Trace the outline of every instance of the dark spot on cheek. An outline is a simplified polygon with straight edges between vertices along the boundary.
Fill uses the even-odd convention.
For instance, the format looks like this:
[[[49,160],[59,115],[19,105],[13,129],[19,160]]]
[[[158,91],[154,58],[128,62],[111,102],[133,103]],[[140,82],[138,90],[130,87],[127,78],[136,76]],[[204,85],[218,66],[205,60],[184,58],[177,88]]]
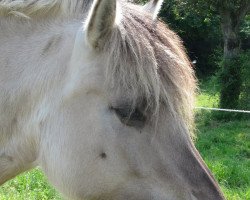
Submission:
[[[102,159],[106,159],[107,158],[107,154],[103,152],[100,154],[100,156]]]

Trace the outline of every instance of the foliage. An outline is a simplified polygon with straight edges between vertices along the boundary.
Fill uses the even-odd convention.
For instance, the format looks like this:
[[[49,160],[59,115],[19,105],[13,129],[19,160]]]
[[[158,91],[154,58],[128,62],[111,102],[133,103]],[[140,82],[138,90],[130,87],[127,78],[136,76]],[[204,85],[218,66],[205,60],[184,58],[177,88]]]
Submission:
[[[238,108],[239,104],[240,97],[242,85],[242,76],[241,71],[242,69],[240,56],[239,55],[241,47],[240,44],[240,26],[247,14],[250,10],[250,0],[190,0],[185,0],[189,3],[192,2],[200,5],[205,4],[209,6],[210,10],[214,10],[220,17],[221,24],[223,36],[224,44],[223,62],[221,63],[222,67],[220,78],[221,83],[220,102],[220,107],[225,108]]]
[[[209,9],[213,10],[219,13],[224,10],[230,10],[236,15],[240,14],[240,10],[241,11],[245,9],[249,6],[249,0],[184,0],[188,3],[197,7],[205,7]],[[179,0],[179,1],[183,1],[183,0]],[[241,13],[244,15],[246,14]],[[237,20],[239,19],[234,19]],[[243,15],[242,17],[244,17]]]
[[[241,46],[242,44],[242,49],[246,51],[246,50],[250,49],[250,14],[248,15],[246,15],[244,22],[245,23],[242,23],[240,31],[241,41],[242,41]]]
[[[250,55],[250,51],[246,51],[241,53],[238,57],[228,60],[226,59],[221,62],[220,66],[221,66],[216,75],[216,80],[220,86],[219,85],[220,91],[220,107],[235,109],[241,109],[246,110],[250,109]],[[248,117],[244,114],[236,114],[220,113],[215,115],[216,118],[219,119],[229,120],[233,118],[244,118]]]
[[[223,60],[222,65],[222,71],[220,75],[221,87],[220,102],[220,106],[223,108],[229,108],[233,109],[238,107],[239,101],[239,94],[240,96],[242,82],[241,77],[241,62],[240,57],[234,57],[236,58],[227,59]]]
[[[164,1],[160,16],[169,26],[177,32],[184,41],[184,44],[192,61],[196,59],[197,63],[195,66],[198,77],[201,78],[207,77],[215,73],[219,68],[218,64],[223,58],[223,39],[221,29],[221,19],[219,13],[219,9],[223,7],[228,7],[236,12],[241,6],[248,2],[244,0],[232,0],[193,0],[167,0],[169,1]],[[243,50],[250,47],[250,15],[247,15],[240,28],[240,37],[242,41]]]
[[[184,41],[184,44],[192,61],[196,59],[197,63],[195,66],[198,77],[203,77],[208,75],[212,73],[217,70],[217,65],[214,64],[214,60],[211,59],[213,54],[217,53],[220,51],[215,52],[215,49],[221,49],[222,39],[220,28],[220,24],[219,17],[212,12],[206,8],[198,8],[188,4],[186,1],[170,0],[164,2],[160,14],[161,19],[168,23],[169,26],[177,32]]]
[[[250,50],[248,50],[240,55],[240,58],[242,70],[242,91],[240,97],[239,107],[243,109],[250,110]]]

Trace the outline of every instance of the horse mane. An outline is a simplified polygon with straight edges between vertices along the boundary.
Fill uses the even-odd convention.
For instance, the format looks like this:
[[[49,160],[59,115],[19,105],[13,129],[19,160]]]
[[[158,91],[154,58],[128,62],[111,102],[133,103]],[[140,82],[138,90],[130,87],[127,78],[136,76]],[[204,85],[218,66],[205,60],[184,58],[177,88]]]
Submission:
[[[12,15],[24,17],[46,16],[52,16],[54,17],[60,15],[66,15],[64,16],[74,15],[80,13],[82,13],[87,10],[92,2],[92,0],[0,0],[0,16],[8,16]]]
[[[182,44],[181,39],[162,22],[153,20],[152,15],[143,11],[140,6],[136,6],[127,2],[121,6],[123,15],[120,23],[114,32],[104,52],[109,52],[107,79],[109,82],[108,87],[124,96],[133,98],[133,105],[137,106],[143,103],[146,108],[150,111],[153,119],[157,119],[159,112],[164,112],[162,109],[166,108],[165,112],[183,122],[190,130],[190,136],[192,136],[194,120],[193,114],[194,102],[196,90],[196,81],[193,69]]]

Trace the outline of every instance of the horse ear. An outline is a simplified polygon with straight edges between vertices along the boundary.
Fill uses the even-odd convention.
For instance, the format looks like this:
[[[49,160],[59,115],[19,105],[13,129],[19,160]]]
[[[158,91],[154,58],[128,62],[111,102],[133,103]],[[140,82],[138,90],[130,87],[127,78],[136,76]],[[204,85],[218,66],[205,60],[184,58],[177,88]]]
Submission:
[[[97,49],[103,47],[107,38],[111,35],[113,28],[115,24],[116,14],[116,0],[94,0],[94,2],[86,20],[85,26],[87,41],[94,49]]]
[[[163,1],[164,0],[151,0],[143,6],[143,10],[144,10],[148,12],[152,13],[153,17],[153,19],[156,19],[158,15],[162,5]]]

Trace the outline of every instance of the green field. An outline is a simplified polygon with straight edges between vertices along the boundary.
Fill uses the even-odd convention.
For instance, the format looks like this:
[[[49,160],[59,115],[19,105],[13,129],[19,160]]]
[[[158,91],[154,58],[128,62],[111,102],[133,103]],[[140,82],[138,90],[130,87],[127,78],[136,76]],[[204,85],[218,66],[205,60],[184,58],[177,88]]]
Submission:
[[[228,200],[250,200],[250,120],[236,120],[224,122],[218,121],[212,118],[213,113],[210,111],[206,111],[196,110],[197,114],[196,118],[197,124],[197,134],[196,145],[210,169],[211,169],[222,188],[225,195]],[[10,181],[0,188],[0,200],[41,200],[52,199],[57,200],[62,199],[58,193],[47,183],[46,179],[38,169],[36,169],[21,175]],[[200,106],[216,107],[218,104],[218,94],[211,89],[208,84],[209,92],[203,91],[202,90],[198,98],[197,105]]]

